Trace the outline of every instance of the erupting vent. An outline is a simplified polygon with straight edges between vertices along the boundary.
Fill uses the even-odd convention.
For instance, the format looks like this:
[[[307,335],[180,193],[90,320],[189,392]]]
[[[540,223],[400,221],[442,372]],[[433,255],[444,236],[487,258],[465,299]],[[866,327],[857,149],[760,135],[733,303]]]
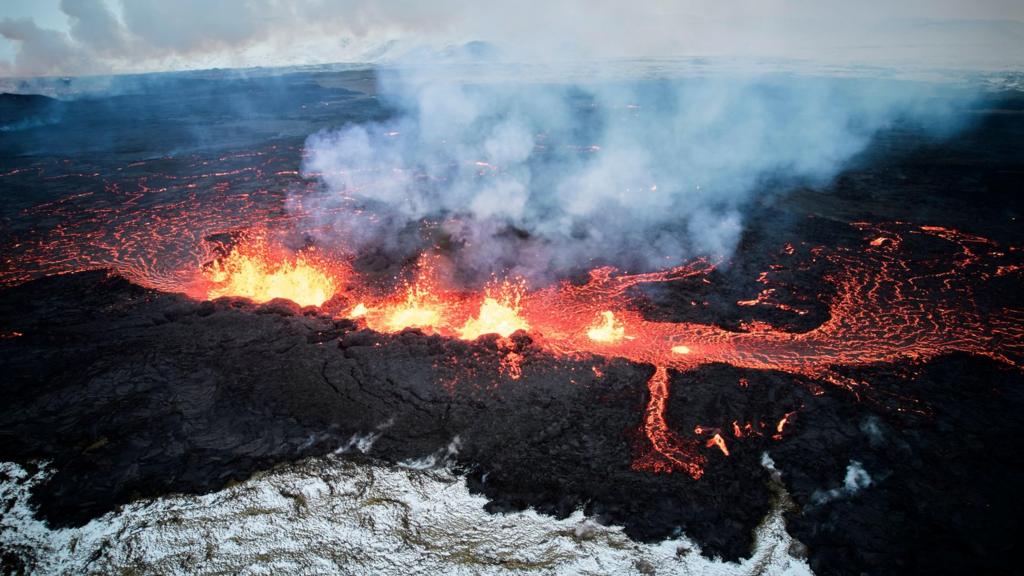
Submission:
[[[860,249],[807,248],[812,257],[828,261],[835,273],[826,279],[834,289],[828,320],[808,332],[793,333],[754,321],[742,332],[699,323],[650,321],[640,313],[631,288],[650,284],[702,281],[716,268],[704,259],[659,272],[626,275],[608,267],[591,271],[589,282],[577,286],[567,282],[531,291],[521,278],[492,282],[480,293],[469,293],[444,285],[436,272],[440,255],[423,255],[414,281],[398,284],[395,291],[382,293],[343,260],[331,258],[310,247],[295,252],[270,244],[264,231],[250,235],[227,254],[202,267],[191,286],[202,286],[196,297],[240,296],[263,302],[277,297],[316,307],[337,296],[355,304],[336,314],[354,319],[379,332],[397,332],[410,327],[468,341],[490,333],[504,338],[526,330],[534,341],[551,352],[564,355],[590,354],[623,358],[656,366],[648,384],[649,400],[642,428],[649,444],[634,461],[634,468],[656,472],[682,471],[698,479],[707,460],[701,450],[715,450],[727,457],[731,451],[719,431],[686,437],[670,429],[664,417],[670,390],[669,369],[688,370],[705,363],[726,363],[738,367],[776,370],[818,378],[853,389],[861,384],[834,371],[835,367],[891,362],[901,359],[924,360],[948,351],[965,351],[1018,366],[1022,349],[1020,312],[1012,309],[985,316],[975,310],[973,292],[983,280],[1020,272],[992,242],[945,228],[855,224],[867,234]],[[912,266],[902,259],[901,246],[907,236],[936,239],[952,248],[951,256]],[[788,245],[779,254],[788,263],[774,265],[757,280],[766,287],[754,298],[735,303],[742,307],[776,307],[798,314],[806,312],[774,301],[773,271],[795,264],[794,248]],[[503,346],[503,370],[516,379],[521,372],[521,357],[509,346]],[[778,421],[774,438],[781,439],[793,413]]]
[[[860,384],[842,376],[834,367],[890,362],[900,359],[924,360],[952,350],[984,355],[1016,366],[1020,360],[1022,333],[1017,310],[983,318],[974,309],[972,292],[983,279],[1015,271],[999,264],[1002,254],[991,241],[944,228],[894,226],[882,228],[858,224],[868,235],[861,250],[812,248],[810,252],[833,263],[838,275],[828,278],[837,293],[830,303],[830,319],[811,331],[796,334],[753,322],[744,333],[703,324],[648,321],[639,311],[628,290],[639,285],[701,279],[716,267],[704,260],[658,272],[626,275],[606,267],[591,272],[589,282],[579,286],[566,283],[528,292],[522,279],[493,282],[480,294],[466,293],[441,285],[432,262],[436,256],[422,258],[417,279],[391,295],[377,295],[342,263],[332,263],[303,251],[290,258],[257,243],[256,251],[246,244],[203,273],[217,281],[206,297],[233,295],[261,299],[301,294],[300,304],[315,304],[333,296],[331,289],[345,285],[346,276],[331,276],[333,270],[353,274],[344,295],[357,304],[345,315],[360,319],[377,331],[396,332],[411,327],[472,341],[485,333],[506,337],[522,329],[552,353],[615,356],[656,366],[649,383],[649,403],[642,427],[652,449],[642,452],[633,467],[654,472],[682,471],[699,479],[706,461],[701,448],[730,453],[725,439],[717,431],[705,440],[680,436],[665,423],[665,409],[670,390],[668,369],[687,370],[701,364],[719,362],[747,368],[770,369],[821,378],[852,389]],[[953,257],[913,268],[901,259],[900,248],[904,234],[932,236],[953,246]],[[740,306],[773,306],[773,288],[767,286],[755,299],[736,302]],[[778,423],[775,438],[780,439],[792,413]],[[772,270],[763,273],[758,281],[769,286]],[[782,258],[793,258],[792,246],[781,250]],[[509,359],[519,371],[518,359]]]
[[[277,298],[287,299],[304,306],[309,305],[320,306],[335,294],[343,281],[342,266],[328,261],[319,256],[314,248],[302,250],[298,254],[290,255],[279,249],[268,247],[265,237],[257,236],[237,246],[225,257],[213,261],[203,270],[202,277],[209,282],[207,297],[212,299],[223,296],[236,296],[248,298],[258,302],[264,302]]]
[[[33,209],[36,216],[60,218],[67,223],[43,237],[24,236],[12,247],[0,284],[15,284],[33,276],[108,266],[140,284],[201,299],[234,296],[264,301],[283,297],[304,306],[324,306],[321,312],[352,318],[379,332],[398,332],[408,327],[468,341],[490,333],[504,338],[526,330],[536,344],[555,354],[617,357],[656,366],[648,384],[649,403],[641,428],[647,440],[633,467],[658,472],[681,471],[700,478],[706,457],[701,451],[731,453],[723,434],[690,436],[671,430],[664,419],[672,371],[684,371],[709,362],[809,376],[853,389],[861,385],[835,368],[908,360],[922,361],[953,350],[982,355],[1018,367],[1024,350],[1024,316],[1020,310],[977,306],[975,294],[989,283],[1021,276],[1020,254],[984,238],[936,226],[853,224],[863,235],[857,247],[785,246],[757,279],[762,289],[735,302],[740,309],[773,309],[799,317],[809,310],[776,296],[786,286],[775,278],[780,272],[822,263],[829,295],[811,295],[830,309],[827,320],[806,332],[794,332],[750,320],[734,331],[706,323],[654,321],[642,313],[636,289],[646,285],[706,282],[717,266],[704,259],[657,272],[630,274],[607,268],[594,269],[584,284],[563,283],[531,289],[519,278],[496,279],[477,294],[446,285],[437,271],[444,252],[421,256],[414,279],[385,286],[357,272],[347,259],[312,246],[293,251],[274,240],[308,215],[297,202],[284,214],[279,209],[281,198],[228,190],[201,201],[192,191],[196,182],[215,181],[225,175],[200,173],[181,184],[187,195],[180,203],[140,210],[130,207],[140,195],[111,189],[111,198],[94,198],[78,207],[74,197]],[[503,345],[503,372],[515,379],[525,367],[513,346]],[[249,230],[240,241],[204,243],[200,239],[227,229]],[[778,423],[774,437],[781,438],[795,419],[792,413]],[[928,242],[928,250],[906,250],[904,244]],[[241,181],[250,176],[241,172],[226,175]],[[147,177],[146,186],[156,186],[155,178]],[[910,254],[934,254],[923,260]],[[264,224],[253,230],[253,219]],[[259,182],[259,169],[250,178]]]

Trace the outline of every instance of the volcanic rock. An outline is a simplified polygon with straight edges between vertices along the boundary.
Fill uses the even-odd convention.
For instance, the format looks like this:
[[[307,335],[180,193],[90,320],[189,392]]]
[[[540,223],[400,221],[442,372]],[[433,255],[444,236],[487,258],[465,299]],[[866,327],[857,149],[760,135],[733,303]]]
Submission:
[[[0,369],[6,401],[0,412],[0,458],[20,462],[48,459],[56,473],[33,492],[39,514],[54,526],[79,525],[134,499],[176,492],[208,492],[283,462],[339,451],[358,461],[369,457],[419,468],[449,464],[465,473],[470,489],[487,495],[491,512],[532,508],[561,518],[580,508],[601,522],[621,524],[635,540],[656,541],[683,531],[708,555],[732,559],[749,555],[753,531],[775,499],[764,455],[773,461],[790,496],[789,529],[805,546],[812,567],[821,573],[983,570],[1012,572],[1013,535],[1020,529],[1021,441],[1017,435],[1024,398],[1020,372],[980,357],[944,356],[922,366],[861,368],[844,376],[871,384],[855,390],[788,374],[711,364],[686,372],[671,371],[667,421],[681,436],[705,441],[712,430],[724,439],[730,455],[709,444],[705,474],[697,481],[682,473],[656,474],[632,467],[647,441],[641,429],[653,367],[598,357],[556,358],[523,334],[513,338],[522,360],[518,379],[502,367],[507,350],[488,337],[468,343],[410,330],[389,336],[277,301],[259,306],[237,298],[202,302],[139,287],[107,271],[94,271],[39,279],[0,292]]]

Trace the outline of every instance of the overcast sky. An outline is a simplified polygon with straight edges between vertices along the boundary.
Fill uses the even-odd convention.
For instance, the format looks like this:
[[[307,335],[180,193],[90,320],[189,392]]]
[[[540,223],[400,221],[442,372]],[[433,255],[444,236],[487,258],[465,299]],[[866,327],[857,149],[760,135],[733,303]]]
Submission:
[[[204,68],[375,61],[393,59],[415,48],[441,48],[479,39],[497,45],[506,59],[525,61],[580,58],[709,56],[810,59],[821,63],[1020,70],[1024,65],[1024,3],[1020,0],[742,0],[732,1],[662,0],[615,2],[604,0],[523,0],[492,5],[479,1],[449,0],[305,0],[3,0],[0,4],[0,76],[74,75]]]

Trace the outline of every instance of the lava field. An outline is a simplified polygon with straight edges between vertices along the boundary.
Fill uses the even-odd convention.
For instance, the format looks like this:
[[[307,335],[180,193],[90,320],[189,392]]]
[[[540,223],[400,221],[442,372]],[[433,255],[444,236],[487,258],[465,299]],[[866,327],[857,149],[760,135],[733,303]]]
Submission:
[[[467,283],[451,265],[458,248],[437,222],[426,219],[404,232],[415,241],[351,254],[321,240],[323,199],[317,185],[299,173],[305,135],[332,124],[386,117],[391,112],[367,90],[365,72],[331,73],[331,88],[316,73],[302,72],[282,83],[208,81],[223,91],[267,90],[279,96],[244,117],[175,118],[175,106],[198,110],[211,94],[201,78],[185,101],[126,95],[107,101],[5,100],[1,113],[65,114],[63,123],[0,134],[0,179],[5,195],[0,231],[0,363],[5,401],[0,413],[0,460],[55,471],[31,492],[36,514],[50,526],[79,526],[139,499],[214,492],[284,463],[335,453],[358,464],[415,462],[425,468],[450,467],[498,513],[529,509],[563,519],[579,510],[600,523],[621,526],[634,542],[656,542],[685,533],[708,556],[733,561],[749,556],[757,526],[779,505],[800,557],[818,574],[1019,573],[1015,543],[1022,519],[1024,379],[1024,239],[1019,222],[1024,165],[1024,96],[995,91],[973,105],[971,125],[952,137],[932,138],[898,125],[881,132],[825,187],[800,186],[752,203],[738,247],[728,258],[697,257],[660,269],[624,269],[601,261],[545,283],[512,275]],[[66,142],[58,137],[104,118],[106,139]],[[135,106],[151,115],[144,128],[119,113]],[[282,123],[269,134],[260,131],[270,116]],[[7,550],[5,570],[21,562]]]

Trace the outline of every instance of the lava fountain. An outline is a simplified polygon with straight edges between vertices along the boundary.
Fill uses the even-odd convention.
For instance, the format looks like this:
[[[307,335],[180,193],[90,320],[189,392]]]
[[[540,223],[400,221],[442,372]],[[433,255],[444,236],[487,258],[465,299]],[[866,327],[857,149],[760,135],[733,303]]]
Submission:
[[[634,461],[634,469],[656,472],[680,471],[699,479],[706,461],[699,449],[717,449],[727,457],[730,453],[724,438],[717,432],[705,442],[679,435],[665,423],[665,408],[670,392],[669,369],[688,370],[702,364],[719,362],[747,368],[776,370],[815,378],[852,388],[862,384],[841,376],[834,368],[904,360],[921,361],[953,350],[979,354],[1019,367],[1022,349],[1021,311],[1007,310],[985,316],[977,312],[973,296],[979,282],[1017,269],[1003,261],[1009,256],[988,240],[939,227],[877,226],[857,223],[867,234],[863,248],[827,250],[812,246],[808,252],[833,264],[834,273],[825,278],[835,289],[828,320],[810,331],[794,333],[751,321],[742,332],[694,322],[656,322],[643,317],[630,290],[640,285],[704,280],[716,267],[703,259],[666,270],[641,274],[624,274],[610,268],[594,269],[585,285],[564,282],[529,292],[523,280],[492,281],[481,294],[448,289],[437,280],[435,256],[421,258],[418,277],[393,294],[375,297],[356,276],[350,297],[361,303],[348,313],[376,331],[396,332],[410,327],[471,341],[487,333],[505,337],[523,329],[543,348],[555,354],[611,356],[656,366],[648,383],[649,401],[641,428],[649,444]],[[312,288],[315,295],[304,302],[322,301],[341,283],[326,276],[310,257],[302,255],[274,266],[252,263],[244,250],[213,270],[221,281],[216,295],[269,295],[273,286]],[[953,248],[953,258],[911,266],[899,252],[905,236],[940,240]],[[799,314],[803,312],[773,301],[774,287],[765,287],[755,298],[736,302],[741,307],[773,306]],[[518,377],[521,357],[508,346],[498,346],[511,375]],[[774,437],[781,438],[783,427],[792,424],[796,415],[787,413]],[[768,285],[779,266],[760,274],[758,281]],[[789,245],[781,253],[789,259],[794,251]]]
[[[475,316],[468,319],[459,331],[459,337],[468,340],[474,340],[485,334],[497,334],[506,338],[518,330],[529,331],[530,325],[522,315],[522,308],[521,304],[525,290],[525,283],[521,281],[506,281],[488,286],[478,312]]]
[[[234,296],[247,298],[257,302],[264,302],[279,298],[290,300],[302,306],[320,306],[334,295],[340,284],[340,266],[324,258],[313,248],[306,248],[294,254],[287,254],[283,248],[272,248],[263,234],[245,240],[233,248],[227,256],[212,261],[202,269],[201,275],[207,286],[205,293],[206,298],[213,299],[224,296]]]
[[[737,330],[691,321],[655,321],[644,315],[636,288],[647,285],[708,282],[717,265],[703,259],[653,273],[627,274],[608,267],[592,270],[585,284],[564,282],[529,290],[522,278],[494,279],[481,291],[466,291],[445,284],[437,272],[444,254],[428,253],[420,257],[414,279],[381,287],[380,282],[355,271],[349,261],[311,246],[294,251],[274,243],[266,231],[251,232],[220,257],[193,268],[190,294],[198,298],[241,297],[261,302],[283,297],[304,306],[321,306],[336,296],[345,308],[325,307],[320,312],[345,316],[375,331],[392,333],[413,328],[447,337],[474,340],[486,334],[497,334],[502,373],[516,380],[522,372],[522,352],[507,338],[517,331],[527,332],[535,345],[555,355],[613,357],[655,366],[648,387],[648,404],[639,428],[646,441],[635,459],[633,469],[662,473],[678,471],[700,479],[707,459],[702,450],[716,450],[728,457],[730,449],[718,430],[709,438],[691,437],[671,429],[664,418],[673,371],[686,371],[707,363],[723,363],[743,368],[781,371],[853,389],[869,384],[846,377],[840,368],[900,361],[921,362],[952,351],[983,355],[1019,369],[1024,353],[1024,312],[989,302],[981,307],[977,297],[989,282],[1006,282],[1006,278],[1024,273],[1019,249],[1000,246],[988,239],[937,226],[853,223],[863,236],[861,245],[833,247],[801,245],[799,256],[790,244],[778,252],[782,263],[772,264],[757,276],[758,292],[735,303],[745,310],[773,309],[798,316],[807,311],[778,300],[778,294],[790,289],[782,274],[818,261],[827,265],[822,280],[832,291],[807,298],[828,306],[828,319],[808,331],[796,332],[749,320]],[[186,274],[159,272],[159,282],[146,276],[153,268],[132,265],[120,271],[141,284],[168,289],[167,282]],[[777,425],[776,440],[797,423],[797,413],[789,413]],[[929,246],[908,251],[904,247],[915,243]],[[943,254],[923,260],[913,254]]]

